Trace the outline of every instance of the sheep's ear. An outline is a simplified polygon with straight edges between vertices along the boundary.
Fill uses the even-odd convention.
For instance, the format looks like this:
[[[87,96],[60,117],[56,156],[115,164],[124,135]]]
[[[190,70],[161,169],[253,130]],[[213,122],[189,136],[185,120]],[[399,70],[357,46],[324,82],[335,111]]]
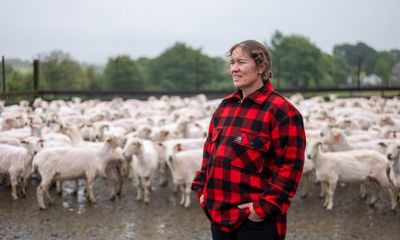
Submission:
[[[175,148],[176,150],[176,152],[180,152],[183,151],[182,146],[181,144],[177,144]]]
[[[335,140],[336,141],[340,141],[341,137],[340,133],[336,132],[334,133],[333,133]]]
[[[379,142],[378,145],[384,148],[387,148],[387,144],[386,144],[383,142]]]

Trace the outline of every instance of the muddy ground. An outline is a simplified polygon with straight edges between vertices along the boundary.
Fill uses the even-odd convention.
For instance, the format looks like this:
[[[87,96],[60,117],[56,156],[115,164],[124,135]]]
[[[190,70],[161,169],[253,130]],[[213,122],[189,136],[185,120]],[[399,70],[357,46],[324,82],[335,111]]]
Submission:
[[[96,183],[95,191],[97,199],[97,204],[89,204],[84,200],[82,188],[77,196],[70,194],[70,186],[66,186],[63,196],[58,196],[53,189],[51,194],[55,199],[55,205],[44,211],[40,211],[37,206],[35,192],[37,182],[31,181],[28,190],[28,195],[25,199],[12,200],[9,188],[0,184],[0,239],[138,239],[143,240],[184,239],[202,240],[210,239],[209,224],[192,194],[193,205],[186,209],[180,206],[177,196],[172,193],[172,187],[158,188],[151,195],[151,203],[147,205],[135,200],[135,191],[131,182],[127,180],[124,186],[123,197],[114,201],[109,200],[108,183],[99,178]],[[343,187],[339,187],[336,193],[334,210],[328,211],[322,207],[322,201],[318,196],[318,186],[314,187],[308,198],[302,199],[299,194],[294,199],[288,215],[289,227],[287,240],[300,239],[312,240],[345,239],[366,239],[395,240],[400,239],[400,210],[390,211],[390,204],[386,193],[382,193],[381,199],[375,207],[371,207],[357,195],[359,187],[356,183]]]

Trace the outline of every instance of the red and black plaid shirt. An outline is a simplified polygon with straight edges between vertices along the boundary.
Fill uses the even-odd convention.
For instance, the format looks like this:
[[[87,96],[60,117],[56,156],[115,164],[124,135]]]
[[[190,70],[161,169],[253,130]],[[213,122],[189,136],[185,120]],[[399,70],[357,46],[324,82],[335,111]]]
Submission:
[[[204,202],[202,206],[211,222],[222,231],[231,231],[240,226],[250,213],[249,209],[239,209],[238,205],[243,203],[252,202],[258,216],[263,219],[271,217],[276,218],[276,228],[281,239],[285,238],[287,226],[286,216],[291,200],[294,196],[300,180],[304,161],[304,154],[306,142],[302,116],[294,106],[274,91],[270,82],[248,96],[242,101],[240,90],[224,99],[213,115],[210,125],[207,139],[204,145],[202,167],[196,174],[192,187],[198,199],[204,193]]]

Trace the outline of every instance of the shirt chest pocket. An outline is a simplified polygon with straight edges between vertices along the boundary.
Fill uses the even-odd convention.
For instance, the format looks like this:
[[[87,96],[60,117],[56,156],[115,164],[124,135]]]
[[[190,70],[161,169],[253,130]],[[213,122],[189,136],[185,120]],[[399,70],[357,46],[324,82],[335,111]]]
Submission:
[[[252,132],[241,131],[234,134],[232,149],[232,156],[231,165],[235,166],[248,171],[261,173],[266,165],[267,159],[267,153],[269,149],[271,141],[270,136],[265,134]]]

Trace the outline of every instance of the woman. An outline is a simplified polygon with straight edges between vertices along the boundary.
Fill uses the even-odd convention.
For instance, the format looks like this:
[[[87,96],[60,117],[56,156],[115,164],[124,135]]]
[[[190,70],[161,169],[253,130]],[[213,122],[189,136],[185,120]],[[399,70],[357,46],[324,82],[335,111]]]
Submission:
[[[204,146],[202,165],[200,170],[196,174],[192,187],[200,203],[211,223],[211,231],[214,240],[231,239],[241,240],[246,239],[256,240],[261,239],[284,239],[286,232],[286,218],[291,199],[294,197],[301,176],[304,160],[304,154],[306,142],[302,116],[294,106],[283,97],[274,91],[271,81],[272,76],[270,55],[267,49],[259,42],[252,40],[248,40],[234,45],[228,52],[233,83],[237,91],[225,97],[213,115],[209,128],[208,136]]]

